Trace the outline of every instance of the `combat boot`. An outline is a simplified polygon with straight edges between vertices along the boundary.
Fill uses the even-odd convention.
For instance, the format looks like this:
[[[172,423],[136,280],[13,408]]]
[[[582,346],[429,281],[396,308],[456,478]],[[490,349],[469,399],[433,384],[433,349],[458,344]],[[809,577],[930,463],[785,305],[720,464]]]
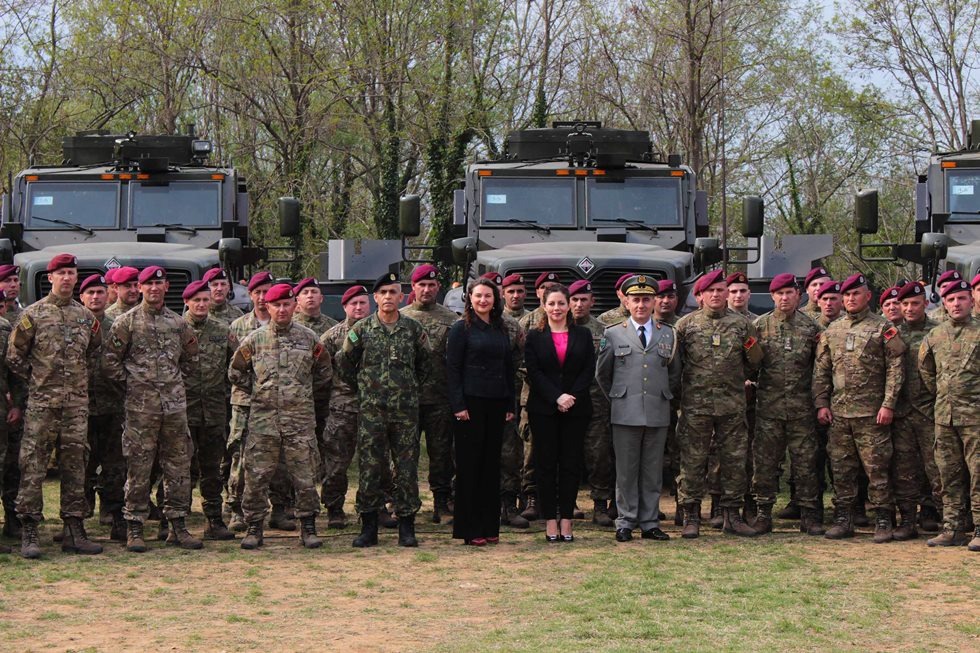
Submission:
[[[790,503],[776,514],[776,518],[781,519],[796,520],[801,518],[802,514],[801,507],[796,502],[791,500]]]
[[[113,523],[113,516],[112,511],[108,510],[107,506],[100,500],[99,505],[99,524],[105,526],[111,526]]]
[[[310,516],[301,518],[301,522],[300,539],[303,546],[308,549],[321,548],[323,541],[317,536],[315,520],[315,516]]]
[[[616,524],[609,516],[607,510],[607,502],[604,500],[594,500],[594,512],[592,522],[602,527],[612,527]]]
[[[823,528],[822,521],[816,509],[806,508],[801,508],[800,532],[812,536],[819,536],[825,534],[825,529]]]
[[[975,528],[973,537],[967,546],[970,551],[976,552],[980,552],[980,526],[976,526]]]
[[[700,513],[701,509],[701,503],[697,502],[682,507],[684,516],[683,521],[683,528],[681,533],[681,537],[687,539],[693,539],[699,537],[700,525],[701,517]]]
[[[127,526],[121,510],[111,511],[112,523],[110,529],[110,541],[127,542]]]
[[[863,501],[858,501],[853,511],[852,522],[854,526],[861,527],[867,527],[871,525],[871,522],[867,515],[865,505]]]
[[[404,547],[418,547],[418,541],[415,532],[415,515],[400,517],[398,521],[399,534],[398,541],[398,545]]]
[[[677,526],[684,526],[684,512],[682,507],[679,503],[679,498],[675,495],[675,502],[674,525]],[[615,504],[615,501],[612,502]]]
[[[229,530],[221,517],[208,517],[208,524],[204,532],[204,538],[216,541],[226,541],[235,539],[235,534]]]
[[[537,499],[536,495],[532,494],[527,496],[527,506],[521,514],[521,516],[530,522],[539,519],[539,510],[537,504]]]
[[[347,527],[347,518],[342,508],[338,507],[328,507],[327,514],[328,519],[327,524],[328,529],[343,529]]]
[[[135,520],[131,520],[127,522],[127,535],[126,539],[127,545],[127,551],[131,552],[142,553],[147,550],[143,535],[143,523]]]
[[[873,539],[874,543],[884,543],[894,539],[893,535],[894,533],[892,519],[893,521],[893,510],[880,508],[876,509],[875,528]]]
[[[263,531],[263,525],[262,520],[250,523],[247,526],[246,534],[241,543],[241,548],[247,550],[253,550],[262,546],[264,542]]]
[[[160,541],[168,541],[171,531],[169,523],[166,517],[164,517],[160,520],[158,529],[157,538]]]
[[[752,523],[752,528],[759,534],[771,533],[773,529],[772,516],[772,504],[766,505],[757,505],[756,509],[757,511],[756,517]]]
[[[37,526],[37,522],[32,519],[24,518],[21,524],[21,556],[27,559],[37,559],[41,557],[41,551]]]
[[[609,505],[607,513],[610,518],[615,521],[618,517],[618,509],[616,504],[615,497],[609,501]]]
[[[840,539],[849,538],[854,536],[854,529],[852,517],[852,513],[849,507],[836,507],[835,512],[834,523],[826,533],[824,538],[831,539]]]
[[[434,506],[432,518],[432,522],[437,524],[441,523],[442,514],[443,515],[451,516],[451,509],[450,511],[448,496],[442,495],[437,495],[434,499]]]
[[[104,551],[102,546],[88,539],[82,519],[76,517],[64,518],[64,537],[61,546],[62,551],[68,553],[74,553],[86,555],[92,555],[99,554]]]
[[[296,522],[288,516],[284,506],[277,506],[273,505],[271,515],[269,521],[269,528],[290,532],[296,530]]]
[[[22,534],[22,528],[21,523],[14,510],[5,509],[4,522],[4,526],[2,532],[3,535],[14,539],[20,539]]]
[[[397,528],[398,524],[398,520],[392,513],[388,511],[387,507],[384,507],[378,511],[378,521],[381,527],[392,529]]]
[[[247,528],[247,525],[244,520],[242,513],[236,510],[233,510],[229,522],[229,529],[235,532],[245,532]]]
[[[713,528],[718,529],[723,529],[724,523],[724,512],[720,505],[720,495],[711,495],[710,513],[709,518],[708,525]]]
[[[941,546],[947,547],[967,545],[970,540],[968,532],[944,528],[943,532],[939,535],[930,539],[926,542],[928,546],[932,547]]]
[[[759,507],[754,498],[748,494],[745,498],[742,512],[743,520],[750,525],[756,521],[759,511]],[[771,505],[769,516],[771,524]],[[771,525],[770,529],[766,532],[771,532]]]
[[[901,517],[901,523],[893,532],[893,538],[898,541],[904,541],[917,538],[918,534],[916,526],[916,516],[917,506],[914,502],[909,504],[900,504],[899,509]]]
[[[373,511],[371,512],[361,513],[360,517],[361,521],[361,532],[353,541],[352,546],[356,548],[364,548],[378,545],[378,512]]]
[[[940,531],[942,526],[942,519],[938,511],[934,506],[928,505],[922,505],[919,514],[919,525],[922,531],[931,533]]]
[[[203,548],[203,542],[193,537],[186,528],[184,517],[170,519],[172,538],[168,538],[167,543],[171,545],[176,545],[183,549],[194,550]]]
[[[754,537],[760,534],[756,529],[748,525],[742,518],[740,508],[723,508],[723,532],[743,537]]]
[[[508,501],[506,499],[501,502],[501,509],[500,524],[516,528],[528,528],[530,524],[529,521],[522,517],[518,512],[513,500]]]

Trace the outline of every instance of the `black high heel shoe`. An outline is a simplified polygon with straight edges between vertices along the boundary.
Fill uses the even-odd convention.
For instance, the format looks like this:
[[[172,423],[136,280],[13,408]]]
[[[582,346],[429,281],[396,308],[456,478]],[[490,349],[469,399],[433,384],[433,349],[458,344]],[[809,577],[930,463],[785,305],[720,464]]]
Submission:
[[[545,539],[547,543],[558,543],[560,540],[560,535],[549,535],[546,533],[545,535]]]
[[[572,534],[564,535],[566,534],[561,534],[560,537],[562,542],[569,543],[573,542],[574,540],[574,535]]]

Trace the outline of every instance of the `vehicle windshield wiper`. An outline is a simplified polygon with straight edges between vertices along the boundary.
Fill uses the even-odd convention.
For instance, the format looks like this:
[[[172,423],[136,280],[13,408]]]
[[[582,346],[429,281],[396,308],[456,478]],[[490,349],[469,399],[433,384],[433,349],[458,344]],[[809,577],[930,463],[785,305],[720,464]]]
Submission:
[[[157,223],[150,226],[164,228],[170,230],[175,230],[184,231],[192,235],[197,235],[198,231],[196,228],[184,225],[173,223]]]
[[[514,218],[512,218],[505,221],[512,224],[519,224],[542,232],[550,236],[551,231],[550,227],[540,225],[532,221]]]
[[[54,219],[37,216],[31,216],[31,220],[36,220],[66,226],[85,233],[90,236],[94,236],[95,235],[93,230],[78,224],[59,219]]]
[[[950,212],[950,215],[980,215],[980,210],[975,210],[977,211],[954,211]]]
[[[659,233],[658,229],[640,221],[623,218],[610,218],[606,219],[600,218],[594,218],[592,222],[608,222],[626,224],[649,231],[655,234],[655,235]]]

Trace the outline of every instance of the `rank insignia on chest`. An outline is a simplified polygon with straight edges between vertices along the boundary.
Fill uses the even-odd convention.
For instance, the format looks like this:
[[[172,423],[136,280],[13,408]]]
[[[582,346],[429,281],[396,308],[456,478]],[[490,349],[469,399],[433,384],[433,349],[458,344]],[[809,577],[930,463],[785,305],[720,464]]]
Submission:
[[[20,321],[20,325],[23,330],[29,330],[34,326],[30,318],[27,314],[24,314]]]
[[[720,347],[721,345],[721,338],[720,334],[713,334],[711,339],[712,345],[712,346],[716,347]]]
[[[845,347],[846,351],[854,351],[855,347],[855,339],[853,334],[848,334],[846,340]]]

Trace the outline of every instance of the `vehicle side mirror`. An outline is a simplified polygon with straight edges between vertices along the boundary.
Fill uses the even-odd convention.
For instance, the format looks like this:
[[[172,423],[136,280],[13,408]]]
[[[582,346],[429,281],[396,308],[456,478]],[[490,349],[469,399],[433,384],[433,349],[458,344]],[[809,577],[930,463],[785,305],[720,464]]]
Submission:
[[[923,259],[928,260],[938,260],[946,258],[949,240],[948,235],[941,233],[934,233],[930,232],[922,235],[921,244],[921,254]]]
[[[722,260],[722,252],[718,238],[703,237],[695,239],[694,252],[694,262],[696,271],[702,271],[709,266]]]
[[[860,234],[868,235],[877,233],[879,229],[879,217],[878,194],[878,190],[862,190],[857,193],[855,197],[854,214],[854,228]]]
[[[224,268],[233,268],[240,265],[242,253],[242,242],[240,238],[223,238],[219,240],[218,249],[219,260]]]
[[[420,204],[420,197],[414,194],[401,197],[399,204],[399,230],[402,237],[416,237],[420,235],[421,231]]]
[[[280,235],[283,237],[295,237],[299,235],[301,231],[300,202],[297,198],[291,197],[281,197],[278,201],[278,208],[280,227]]]
[[[453,260],[459,265],[467,265],[476,251],[477,246],[476,239],[472,237],[454,239],[451,244]]]
[[[13,244],[10,238],[0,238],[0,263],[5,264],[12,264],[14,255]]]
[[[749,238],[758,238],[763,235],[764,227],[764,203],[762,198],[758,196],[746,196],[743,200],[742,206],[743,210],[741,232],[744,237]]]

